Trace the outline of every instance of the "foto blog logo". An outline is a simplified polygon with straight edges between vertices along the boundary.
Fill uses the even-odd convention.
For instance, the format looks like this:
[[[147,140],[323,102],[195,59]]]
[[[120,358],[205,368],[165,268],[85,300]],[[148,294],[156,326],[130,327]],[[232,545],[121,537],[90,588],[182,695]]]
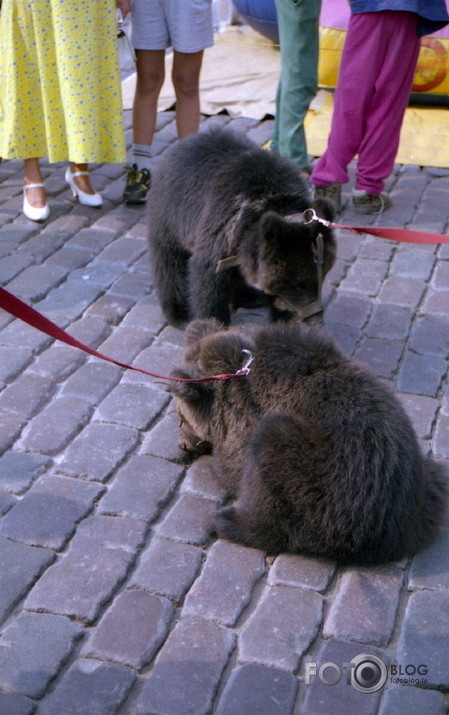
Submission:
[[[306,685],[310,684],[313,677],[318,677],[321,683],[330,686],[336,685],[342,679],[344,671],[347,684],[362,693],[374,693],[384,687],[389,677],[392,683],[425,684],[427,680],[421,676],[428,674],[427,665],[422,664],[417,666],[411,664],[403,665],[388,665],[377,655],[362,653],[353,658],[350,662],[345,663],[341,666],[331,661],[320,664],[313,662],[306,662],[304,680]]]

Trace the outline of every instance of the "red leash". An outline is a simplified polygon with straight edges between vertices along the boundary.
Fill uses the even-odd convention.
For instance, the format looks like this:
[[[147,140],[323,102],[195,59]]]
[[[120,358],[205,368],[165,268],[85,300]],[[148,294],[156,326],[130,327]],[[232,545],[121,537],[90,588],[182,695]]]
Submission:
[[[413,243],[442,244],[449,243],[449,235],[438,234],[434,233],[405,229],[382,227],[378,228],[374,227],[363,227],[351,226],[334,223],[328,224],[333,228],[345,229],[360,234],[367,234],[386,239],[395,241]]]
[[[0,307],[18,319],[41,331],[49,336],[96,357],[114,364],[122,368],[133,370],[157,379],[184,382],[203,382],[214,381],[246,376],[249,372],[252,359],[251,354],[242,368],[235,373],[218,375],[200,378],[177,378],[158,374],[117,361],[87,346],[71,336],[37,311],[4,289],[0,286]],[[384,239],[414,243],[444,244],[449,242],[449,235],[403,229],[389,228],[376,228],[352,226],[329,222],[317,216],[312,208],[303,213],[313,216],[306,223],[316,220],[329,227],[347,230],[360,234],[368,234]]]
[[[161,375],[133,366],[118,361],[109,357],[77,340],[37,311],[4,289],[0,286],[0,307],[18,319],[37,329],[51,337],[103,360],[110,362],[122,368],[133,370],[155,378],[180,382],[203,382],[223,380],[235,377],[242,377],[248,375],[251,356],[242,368],[235,373],[198,378],[183,378]]]

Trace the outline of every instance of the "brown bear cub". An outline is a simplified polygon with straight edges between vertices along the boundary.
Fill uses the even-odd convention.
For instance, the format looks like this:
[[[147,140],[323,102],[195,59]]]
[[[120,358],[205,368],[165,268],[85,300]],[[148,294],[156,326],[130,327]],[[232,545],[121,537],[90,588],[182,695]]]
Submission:
[[[230,323],[231,308],[270,305],[273,318],[287,319],[306,306],[317,301],[322,277],[329,271],[335,260],[335,242],[331,228],[315,220],[309,223],[311,203],[306,186],[294,162],[262,149],[243,135],[224,128],[214,128],[181,140],[165,153],[152,176],[152,185],[149,195],[149,235],[153,277],[163,311],[169,323],[179,327],[195,317],[214,317],[226,324]],[[322,198],[314,204],[315,213],[330,222],[333,217],[332,205]],[[320,234],[323,247],[318,249],[317,239]]]
[[[440,524],[445,506],[447,477],[442,466],[421,454],[414,430],[398,399],[376,378],[344,356],[327,336],[298,322],[281,322],[257,329],[253,338],[236,329],[227,330],[215,320],[194,320],[187,329],[184,363],[174,376],[192,378],[237,372],[247,358],[243,350],[250,350],[254,358],[247,376],[202,383],[175,382],[171,389],[176,396],[181,421],[187,428],[187,439],[180,438],[185,448],[192,449],[200,441],[203,450],[210,444],[214,474],[235,502],[218,510],[213,520],[216,534],[274,554],[284,551],[325,557],[346,563],[375,564],[400,559],[429,545]]]

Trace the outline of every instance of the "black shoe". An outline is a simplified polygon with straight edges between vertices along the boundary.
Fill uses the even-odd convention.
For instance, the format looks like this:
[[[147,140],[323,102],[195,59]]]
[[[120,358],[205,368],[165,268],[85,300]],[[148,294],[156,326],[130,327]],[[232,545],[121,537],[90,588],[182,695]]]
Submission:
[[[149,170],[145,168],[140,170],[137,168],[137,164],[133,164],[131,168],[129,168],[126,180],[126,184],[123,196],[125,203],[130,204],[137,204],[144,203],[151,183],[151,174]]]

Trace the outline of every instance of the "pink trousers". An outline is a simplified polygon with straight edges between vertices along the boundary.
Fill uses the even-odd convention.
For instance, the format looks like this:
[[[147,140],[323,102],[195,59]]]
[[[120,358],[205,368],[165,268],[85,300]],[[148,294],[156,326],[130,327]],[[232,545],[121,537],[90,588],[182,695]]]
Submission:
[[[420,44],[417,34],[417,17],[415,13],[398,11],[385,11],[351,15],[341,61],[338,83],[335,91],[333,116],[327,149],[314,168],[311,178],[313,184],[324,186],[334,182],[345,183],[349,181],[347,166],[357,154],[356,188],[378,195],[384,187],[384,180],[392,171],[399,144],[400,132],[412,85]]]

